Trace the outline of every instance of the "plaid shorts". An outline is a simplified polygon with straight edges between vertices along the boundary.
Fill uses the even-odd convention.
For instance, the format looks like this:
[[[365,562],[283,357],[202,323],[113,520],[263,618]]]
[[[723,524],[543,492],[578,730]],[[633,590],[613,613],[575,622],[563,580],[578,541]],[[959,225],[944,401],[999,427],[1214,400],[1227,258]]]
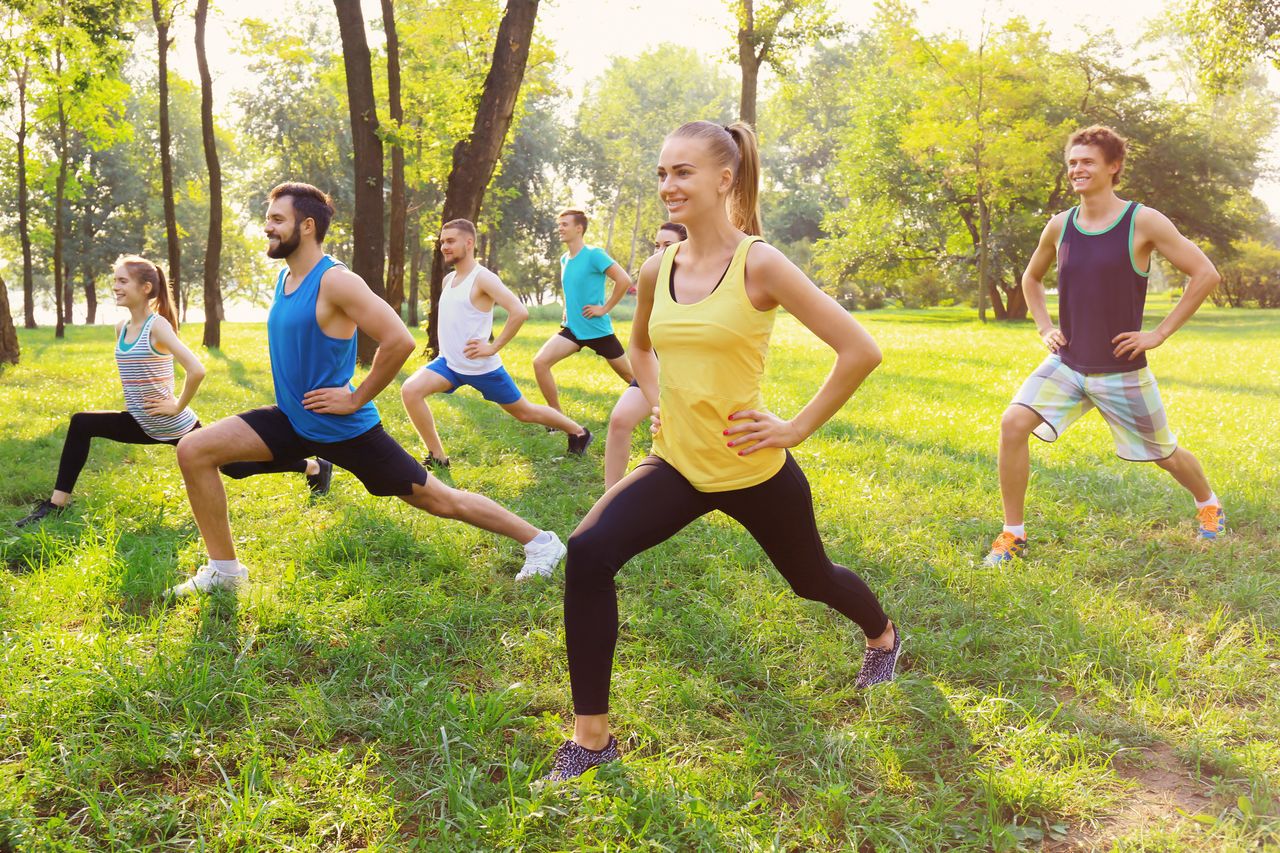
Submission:
[[[1171,456],[1177,450],[1177,440],[1169,428],[1155,378],[1148,367],[1120,373],[1082,374],[1065,365],[1057,355],[1049,355],[1022,385],[1012,402],[1030,409],[1044,420],[1033,433],[1045,442],[1052,442],[1090,409],[1097,408],[1111,430],[1117,455],[1128,461],[1157,461]]]

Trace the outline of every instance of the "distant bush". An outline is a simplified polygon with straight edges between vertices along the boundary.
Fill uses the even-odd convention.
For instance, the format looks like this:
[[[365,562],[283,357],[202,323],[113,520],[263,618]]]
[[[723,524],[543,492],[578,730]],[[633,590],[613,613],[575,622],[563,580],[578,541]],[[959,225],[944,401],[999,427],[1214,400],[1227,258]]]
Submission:
[[[1263,308],[1280,307],[1280,247],[1250,239],[1233,243],[1234,256],[1219,266],[1222,281],[1211,297],[1215,304],[1233,307],[1258,307]]]

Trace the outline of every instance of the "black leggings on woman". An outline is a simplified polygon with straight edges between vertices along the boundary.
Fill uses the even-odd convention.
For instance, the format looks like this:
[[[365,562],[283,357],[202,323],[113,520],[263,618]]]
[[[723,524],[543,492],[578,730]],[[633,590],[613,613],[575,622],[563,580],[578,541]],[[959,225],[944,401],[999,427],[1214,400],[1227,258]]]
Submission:
[[[116,442],[132,444],[163,444],[176,445],[181,438],[163,440],[150,437],[131,414],[126,412],[80,412],[72,415],[61,456],[54,490],[71,493],[88,457],[91,439],[104,438]],[[284,462],[241,462],[224,465],[220,470],[229,477],[240,479],[258,474],[291,472],[306,473],[306,460],[292,460]],[[198,421],[194,429],[201,427]]]
[[[699,492],[671,464],[651,455],[593,507],[574,532],[568,544],[564,609],[568,658],[575,714],[582,715],[606,714],[613,656],[618,632],[618,613],[614,577],[630,558],[666,540],[695,519],[717,509],[740,522],[757,541],[798,596],[825,603],[858,624],[867,637],[878,637],[888,628],[888,620],[873,592],[857,574],[832,562],[826,555],[817,530],[810,488],[801,469],[788,452],[784,466],[771,479],[752,487],[722,492]]]

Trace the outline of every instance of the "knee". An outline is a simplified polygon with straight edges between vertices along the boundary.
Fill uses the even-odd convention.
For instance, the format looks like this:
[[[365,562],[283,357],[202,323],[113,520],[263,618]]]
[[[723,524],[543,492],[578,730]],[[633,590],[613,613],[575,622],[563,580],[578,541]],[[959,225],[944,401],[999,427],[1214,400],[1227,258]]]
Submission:
[[[1001,440],[1007,442],[1021,442],[1027,440],[1039,421],[1039,417],[1025,407],[1017,406],[1011,406],[1005,410],[1001,420],[1000,430]]]
[[[86,432],[88,424],[87,413],[80,412],[72,415],[69,422],[68,431],[68,435],[80,435]]]
[[[418,375],[406,380],[401,387],[400,392],[402,401],[406,406],[414,404],[423,400],[426,395],[425,384]]]
[[[462,513],[462,493],[435,480],[426,491],[418,495],[409,502],[437,517],[448,519],[458,519]]]
[[[525,406],[510,413],[519,421],[525,423],[531,423],[536,421],[536,412],[530,407]]]
[[[185,471],[195,469],[211,463],[206,442],[202,441],[202,437],[199,430],[187,434],[178,443],[176,449],[177,460],[180,468]]]
[[[594,529],[576,530],[570,537],[567,543],[566,570],[566,588],[588,587],[600,583],[602,578],[613,576],[609,570],[610,558],[606,548],[607,540],[595,533]]]
[[[1179,458],[1181,451],[1176,449],[1174,453],[1162,459],[1155,460],[1154,464],[1160,468],[1167,471],[1172,471],[1178,468],[1180,462]]]
[[[549,372],[553,362],[546,354],[540,352],[533,358],[533,366],[536,372]]]

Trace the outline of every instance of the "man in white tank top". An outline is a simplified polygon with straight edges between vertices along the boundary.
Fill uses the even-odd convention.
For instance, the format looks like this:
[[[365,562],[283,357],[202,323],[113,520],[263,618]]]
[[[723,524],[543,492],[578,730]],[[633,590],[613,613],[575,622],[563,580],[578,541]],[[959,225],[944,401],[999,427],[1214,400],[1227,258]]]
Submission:
[[[581,456],[593,439],[592,433],[549,406],[531,403],[524,397],[503,366],[498,352],[514,337],[530,313],[494,273],[479,265],[474,256],[476,228],[469,220],[459,219],[445,223],[440,232],[440,249],[446,263],[454,264],[454,271],[445,277],[439,304],[440,317],[439,330],[440,356],[413,374],[402,386],[402,402],[429,453],[423,463],[436,469],[450,465],[425,398],[435,393],[453,393],[459,386],[470,385],[522,422],[539,424],[568,434],[568,453]],[[503,307],[509,315],[500,334],[491,343],[494,305]]]

